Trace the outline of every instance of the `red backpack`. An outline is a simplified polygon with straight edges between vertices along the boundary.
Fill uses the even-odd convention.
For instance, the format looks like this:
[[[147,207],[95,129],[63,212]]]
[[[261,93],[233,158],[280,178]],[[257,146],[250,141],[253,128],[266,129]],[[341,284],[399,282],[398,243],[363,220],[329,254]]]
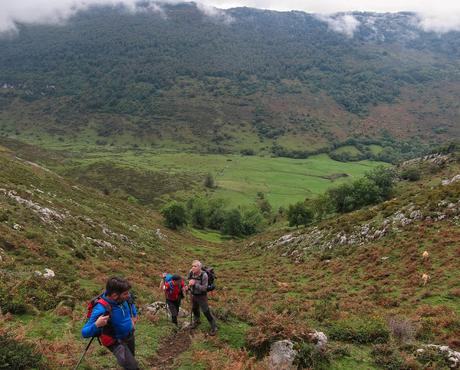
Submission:
[[[114,344],[116,340],[114,336],[114,330],[110,322],[110,317],[107,325],[102,328],[101,334],[97,336],[99,343],[107,347]],[[104,299],[101,294],[89,300],[87,307],[87,314],[86,316],[88,320],[91,316],[94,308],[97,304],[101,304],[105,309],[107,314],[111,317],[112,309],[111,304]]]
[[[183,298],[183,294],[182,289],[184,285],[182,278],[178,284],[179,285],[173,285],[173,281],[171,280],[165,283],[169,285],[167,287],[165,284],[165,291],[166,299],[173,301],[176,301]]]

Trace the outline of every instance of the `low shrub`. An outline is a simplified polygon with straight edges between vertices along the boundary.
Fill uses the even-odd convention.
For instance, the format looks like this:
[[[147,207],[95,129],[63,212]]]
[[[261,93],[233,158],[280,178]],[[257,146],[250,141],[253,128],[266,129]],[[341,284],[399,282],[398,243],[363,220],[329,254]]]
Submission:
[[[373,343],[384,343],[388,342],[390,335],[389,329],[386,326],[382,321],[370,318],[368,319],[355,318],[353,319],[339,321],[333,324],[329,331],[330,339],[362,344]]]
[[[40,310],[47,310],[54,309],[57,305],[59,303],[56,297],[61,288],[60,284],[62,283],[54,279],[37,278],[33,279],[23,281],[18,287],[18,296],[21,301],[31,304]]]
[[[378,344],[373,346],[371,353],[374,359],[375,364],[385,369],[390,370],[410,370],[410,368],[406,365],[405,361],[401,355],[396,349],[391,346],[387,344]]]
[[[247,333],[247,339],[246,341],[248,349],[255,355],[260,358],[267,354],[269,351],[271,344],[279,340],[288,339],[300,342],[308,340],[310,331],[303,322],[296,321],[296,315],[289,316],[277,314],[273,314],[273,312],[269,312],[258,317],[255,321],[254,325]]]
[[[335,302],[330,299],[322,299],[322,300],[315,302],[313,309],[313,318],[319,322],[322,322],[326,320],[331,319],[338,310],[339,307],[337,302]]]
[[[436,369],[448,369],[450,366],[449,362],[445,355],[440,352],[437,348],[423,348],[423,351],[416,351],[416,357],[417,361],[421,363],[425,368]]]
[[[7,369],[21,370],[30,369],[46,369],[43,363],[41,355],[31,346],[25,343],[22,343],[15,340],[10,336],[5,334],[0,334],[0,369]]]
[[[406,319],[397,317],[394,317],[388,320],[388,325],[393,337],[400,343],[412,340],[415,336],[416,329],[412,322]]]
[[[0,290],[0,308],[2,313],[21,314],[23,314],[27,312],[27,306],[22,302],[17,299],[19,298],[14,297],[5,290]]]
[[[418,168],[414,167],[410,167],[403,170],[402,171],[400,175],[403,180],[411,181],[412,182],[420,180],[421,176],[420,170]]]
[[[314,344],[307,342],[302,342],[295,345],[294,349],[298,351],[297,355],[294,362],[298,367],[302,369],[310,368],[315,370],[330,369],[330,358],[328,353],[317,348]]]

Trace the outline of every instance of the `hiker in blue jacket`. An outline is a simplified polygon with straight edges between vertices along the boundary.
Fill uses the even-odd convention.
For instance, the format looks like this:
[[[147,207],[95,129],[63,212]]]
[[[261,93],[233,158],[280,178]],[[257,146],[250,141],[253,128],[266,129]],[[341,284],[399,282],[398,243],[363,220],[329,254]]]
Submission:
[[[94,304],[90,317],[82,329],[82,335],[86,338],[98,336],[102,344],[108,348],[115,356],[119,365],[124,369],[131,370],[135,370],[139,369],[138,363],[135,359],[135,348],[134,327],[138,318],[136,308],[132,300],[130,292],[131,286],[127,280],[119,277],[112,277],[107,281],[105,293],[98,297]]]

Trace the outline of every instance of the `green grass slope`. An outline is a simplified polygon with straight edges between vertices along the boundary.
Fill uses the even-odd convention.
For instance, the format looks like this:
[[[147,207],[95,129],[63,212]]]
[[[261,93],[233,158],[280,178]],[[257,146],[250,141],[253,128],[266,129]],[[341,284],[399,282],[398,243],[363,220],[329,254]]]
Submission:
[[[3,172],[0,181],[0,271],[2,279],[0,302],[3,315],[0,325],[2,335],[8,332],[22,343],[34,344],[51,369],[72,368],[84,344],[79,335],[87,299],[100,291],[105,279],[115,273],[129,276],[139,297],[139,307],[162,298],[156,288],[161,270],[174,270],[184,274],[193,258],[197,258],[215,267],[218,274],[218,290],[209,298],[221,330],[216,338],[205,337],[206,324],[192,337],[190,346],[172,362],[171,368],[186,369],[265,369],[267,364],[265,356],[268,347],[274,340],[288,338],[301,344],[303,361],[315,361],[305,367],[336,369],[404,369],[445,368],[445,359],[436,352],[427,349],[422,356],[417,350],[430,343],[447,345],[458,351],[460,334],[459,249],[460,227],[458,223],[460,183],[441,186],[441,179],[452,178],[460,172],[460,166],[453,156],[439,164],[430,160],[409,165],[421,168],[422,179],[415,183],[399,182],[394,199],[376,206],[326,220],[312,228],[271,232],[246,241],[224,241],[210,235],[206,242],[185,231],[173,232],[165,230],[158,215],[146,208],[74,183],[39,165],[19,159],[12,150],[0,146],[0,164]],[[144,368],[154,368],[158,349],[172,329],[165,319],[151,317],[144,311],[137,331],[140,362]],[[86,368],[102,369],[114,366],[113,358],[103,349],[94,345],[86,360]],[[327,333],[330,343],[325,353],[318,353],[308,345],[310,332],[314,329]],[[53,279],[38,278],[33,271],[43,271],[46,267],[57,273]],[[421,277],[425,272],[430,278],[425,285]],[[428,258],[421,257],[424,250],[429,252]],[[388,230],[375,236],[386,225]]]

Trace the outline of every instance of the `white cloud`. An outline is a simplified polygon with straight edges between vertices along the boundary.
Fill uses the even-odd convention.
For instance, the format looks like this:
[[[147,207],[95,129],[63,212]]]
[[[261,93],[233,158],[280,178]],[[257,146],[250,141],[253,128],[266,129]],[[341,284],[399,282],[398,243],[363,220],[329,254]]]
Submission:
[[[380,12],[378,13],[407,11],[417,13],[420,21],[418,26],[427,31],[433,31],[441,33],[452,31],[460,31],[460,1],[456,0],[382,0],[378,1],[372,0],[351,0],[347,1],[339,0],[259,0],[205,0],[212,2],[214,6],[225,8],[240,6],[245,6],[275,10],[285,11],[292,10],[299,10],[307,12],[328,15],[344,12],[359,11]]]
[[[224,11],[215,7],[214,6],[203,3],[199,2],[201,3],[197,3],[197,7],[201,12],[207,16],[212,18],[219,22],[220,22],[227,24],[233,23],[234,19]]]
[[[228,22],[229,20],[223,12],[215,8],[227,8],[243,6],[276,10],[299,10],[311,13],[326,14],[334,14],[339,12],[362,11],[386,12],[411,11],[418,13],[420,21],[419,26],[427,31],[446,32],[453,30],[460,30],[460,2],[456,0],[388,0],[384,1],[356,0],[350,0],[346,2],[341,0],[209,0],[198,0],[200,10],[205,14],[218,20]],[[129,9],[134,10],[136,0],[0,0],[0,32],[16,31],[16,23],[62,23],[78,11],[87,8],[92,5],[110,5],[123,4]],[[356,22],[349,18],[343,18],[338,22],[328,23],[331,28],[346,34],[350,34],[357,27]],[[180,0],[160,0],[159,3],[176,3]],[[161,13],[161,7],[152,4],[152,10]],[[332,19],[337,20],[334,16]]]
[[[359,27],[360,23],[354,16],[349,14],[344,15],[331,16],[323,15],[318,16],[319,19],[327,23],[330,29],[336,32],[341,33],[349,37],[353,37],[354,33],[357,29]]]
[[[93,5],[110,5],[123,4],[126,8],[131,10],[135,8],[135,0],[16,0],[14,1],[4,1],[0,3],[0,32],[11,31],[16,31],[16,23],[37,24],[58,24],[63,22],[80,10],[84,10]]]

